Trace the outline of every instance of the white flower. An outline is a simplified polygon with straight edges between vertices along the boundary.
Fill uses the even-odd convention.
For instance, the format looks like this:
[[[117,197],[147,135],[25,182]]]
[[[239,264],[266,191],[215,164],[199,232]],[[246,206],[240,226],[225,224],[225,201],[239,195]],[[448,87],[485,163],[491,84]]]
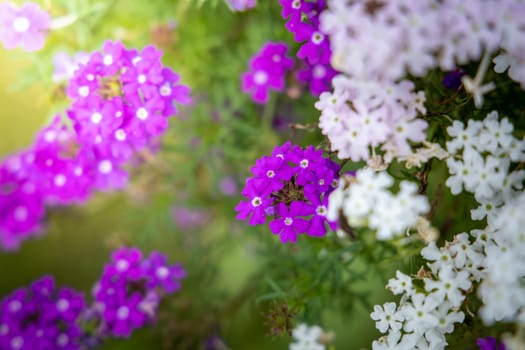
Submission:
[[[376,321],[376,328],[382,333],[386,333],[389,329],[395,332],[399,331],[402,327],[402,322],[404,318],[400,311],[396,309],[396,304],[392,302],[386,303],[381,306],[377,305],[374,306],[374,311],[370,315],[372,319]]]
[[[468,290],[471,285],[469,278],[469,273],[466,271],[460,271],[456,273],[451,266],[447,266],[447,267],[440,269],[437,280],[425,278],[425,290],[434,293],[436,297],[441,301],[445,298],[455,307],[459,307],[465,298],[462,292]]]
[[[325,346],[317,342],[322,333],[322,329],[318,326],[312,326],[310,327],[305,324],[301,324],[292,330],[292,335],[294,339],[294,343],[290,343],[289,350],[325,350]]]
[[[404,330],[408,332],[413,332],[417,334],[421,334],[425,332],[429,329],[437,326],[439,322],[435,312],[436,309],[439,304],[439,299],[433,294],[426,295],[421,293],[416,293],[411,296],[411,303],[406,304],[401,307],[401,311],[405,318]]]
[[[386,287],[386,288],[391,290],[394,295],[403,294],[403,293],[409,296],[413,294],[414,291],[412,287],[412,279],[407,275],[398,270],[396,272],[396,278],[390,279]]]

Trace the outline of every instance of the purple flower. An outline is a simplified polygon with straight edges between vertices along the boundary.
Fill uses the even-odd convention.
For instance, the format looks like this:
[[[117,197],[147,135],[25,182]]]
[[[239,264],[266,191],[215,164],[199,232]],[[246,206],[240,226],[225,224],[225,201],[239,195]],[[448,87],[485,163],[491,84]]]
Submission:
[[[270,89],[277,91],[283,91],[285,86],[285,75],[291,68],[294,62],[286,55],[288,48],[285,43],[277,43],[267,42],[261,49],[250,61],[250,70],[242,74],[242,91],[251,95],[253,100],[259,104],[263,104],[267,103]]]
[[[173,265],[168,265],[166,256],[154,251],[148,259],[144,259],[141,251],[137,248],[122,248],[112,253],[112,262],[106,265],[100,279],[96,284],[93,292],[96,306],[92,318],[98,318],[100,325],[99,333],[121,337],[129,337],[133,331],[155,320],[156,311],[162,295],[166,293],[170,294],[180,289],[180,280],[185,277],[185,272],[179,264]]]
[[[219,187],[221,191],[224,195],[231,196],[236,195],[238,191],[237,183],[233,177],[228,176],[223,178],[222,178],[219,184]]]
[[[462,84],[461,80],[465,73],[464,71],[460,69],[456,69],[456,70],[451,71],[446,74],[442,81],[443,86],[444,86],[448,89],[456,91]]]
[[[505,343],[498,343],[497,339],[494,338],[489,336],[490,337],[482,338],[478,338],[476,343],[479,347],[480,350],[505,350],[506,348],[504,344]]]
[[[319,63],[312,65],[307,63],[305,68],[297,72],[297,79],[302,82],[308,84],[310,91],[313,96],[319,96],[323,92],[330,91],[332,79],[337,75],[337,71],[332,68],[330,64],[325,64]]]
[[[309,224],[309,222],[300,216],[307,216],[311,214],[311,210],[304,202],[294,201],[288,208],[284,203],[280,203],[277,207],[277,218],[269,222],[269,227],[273,234],[279,235],[282,243],[290,242],[295,243],[298,235],[305,232]]]
[[[165,255],[158,252],[152,252],[147,260],[144,261],[143,267],[150,276],[148,287],[153,289],[158,287],[162,288],[165,292],[170,293],[177,292],[180,288],[180,280],[186,277],[186,273],[180,264],[169,266],[167,263],[167,258]]]
[[[74,72],[78,69],[80,64],[84,64],[88,62],[89,56],[87,53],[81,52],[76,53],[73,57],[64,52],[57,52],[53,57],[53,61],[54,69],[52,78],[54,82],[59,82],[73,78]]]
[[[24,349],[38,350],[61,349],[76,350],[80,348],[79,341],[81,332],[77,322],[85,307],[84,296],[70,288],[62,288],[55,291],[54,279],[50,276],[46,276],[36,281],[28,288],[21,288],[14,291],[2,300],[0,306],[0,349]]]
[[[193,209],[185,207],[180,206],[176,206],[172,208],[172,217],[175,223],[180,229],[185,230],[191,230],[200,227],[208,220],[209,216],[207,212],[203,210],[199,209]]]
[[[254,8],[256,5],[256,0],[226,0],[226,1],[230,6],[232,10],[237,11],[244,11],[248,9]]]
[[[6,49],[13,49],[20,45],[25,51],[35,51],[41,49],[44,45],[46,36],[50,26],[50,17],[48,13],[40,8],[36,3],[28,2],[23,4],[21,8],[16,7],[10,3],[0,3],[0,39]]]
[[[326,219],[326,209],[328,196],[334,188],[334,181],[337,177],[340,169],[339,165],[328,159],[324,158],[321,150],[317,150],[312,146],[303,149],[288,142],[283,145],[275,147],[271,155],[261,157],[251,169],[253,176],[247,179],[245,187],[241,193],[248,200],[240,202],[235,209],[238,213],[237,220],[244,220],[250,218],[249,225],[265,224],[267,216],[274,216],[269,225],[272,232],[279,235],[283,243],[296,241],[298,235],[306,233],[310,236],[324,236],[327,231],[326,223],[334,230],[334,224]]]

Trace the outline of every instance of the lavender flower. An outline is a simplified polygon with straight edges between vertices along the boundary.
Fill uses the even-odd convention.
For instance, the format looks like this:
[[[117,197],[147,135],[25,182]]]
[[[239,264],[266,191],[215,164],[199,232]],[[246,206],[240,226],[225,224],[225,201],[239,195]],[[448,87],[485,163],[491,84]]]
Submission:
[[[122,248],[112,253],[112,261],[104,267],[104,271],[93,292],[97,311],[101,322],[100,333],[120,337],[129,337],[134,330],[154,321],[157,308],[163,294],[171,294],[180,289],[180,280],[186,276],[184,269],[179,264],[171,266],[167,265],[167,256],[153,251],[148,259],[143,259],[142,252],[137,248]]]
[[[48,13],[40,8],[36,3],[28,2],[24,4],[19,9],[13,3],[0,3],[0,39],[6,49],[13,49],[20,45],[26,51],[35,51],[41,49],[44,45],[47,32],[50,26],[50,17]]]
[[[336,185],[336,180],[339,170],[339,165],[322,156],[322,151],[316,150],[311,145],[305,149],[298,146],[292,146],[290,142],[275,148],[271,156],[265,156],[257,160],[255,165],[251,170],[254,176],[247,179],[245,187],[241,193],[248,201],[241,201],[235,209],[238,213],[237,219],[242,220],[249,219],[249,225],[265,224],[267,215],[273,217],[269,224],[272,233],[279,235],[283,243],[296,241],[298,235],[305,233],[311,236],[323,236],[327,233],[326,223],[334,228],[335,223],[327,221],[326,216],[327,197]]]
[[[293,64],[292,59],[286,56],[288,48],[286,44],[282,43],[277,43],[267,42],[261,49],[250,61],[250,71],[243,73],[242,78],[242,92],[251,94],[252,98],[256,103],[263,104],[267,103],[270,89],[277,91],[283,91],[285,86],[285,75],[291,68]]]
[[[62,349],[74,350],[80,348],[79,341],[81,331],[77,323],[80,313],[86,308],[83,295],[70,288],[62,288],[56,291],[53,277],[46,276],[34,282],[27,288],[19,288],[3,299],[0,304],[0,348],[16,350],[23,349],[33,350]]]
[[[225,0],[226,2],[230,7],[233,11],[244,11],[255,7],[256,5],[256,0]]]

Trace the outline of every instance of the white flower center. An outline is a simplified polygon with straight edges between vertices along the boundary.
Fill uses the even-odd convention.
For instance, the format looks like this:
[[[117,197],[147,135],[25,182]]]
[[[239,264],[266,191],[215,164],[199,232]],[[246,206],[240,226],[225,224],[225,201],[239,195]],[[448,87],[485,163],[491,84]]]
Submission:
[[[144,74],[140,74],[142,75],[139,75],[137,79],[138,83],[142,84],[146,82],[146,76]]]
[[[324,179],[320,179],[318,183],[320,186],[323,186],[325,183]]]
[[[157,268],[155,274],[156,272],[156,276],[160,279],[164,279],[168,277],[169,275],[169,270],[168,268],[164,266],[161,266]]]
[[[98,112],[96,112],[91,115],[91,122],[95,124],[99,124],[100,123],[102,119],[102,115]]]
[[[275,172],[272,170],[268,170],[266,174],[268,178],[273,178],[275,176]]]
[[[59,299],[56,304],[57,309],[61,312],[63,312],[67,311],[69,307],[69,303],[68,300],[64,299]]]
[[[79,166],[77,166],[74,170],[74,174],[77,176],[81,176],[83,173],[83,169]]]
[[[316,207],[316,213],[321,216],[325,216],[327,212],[327,208],[323,205]]]
[[[292,8],[297,9],[299,9],[301,6],[301,1],[299,0],[294,0],[292,3]]]
[[[254,80],[255,84],[260,85],[264,85],[268,80],[268,76],[266,72],[262,71],[257,71],[254,75]]]
[[[289,217],[286,217],[284,221],[285,225],[289,226],[292,225],[293,221],[293,219]]]
[[[87,97],[89,94],[90,90],[88,86],[80,86],[78,90],[78,94],[83,97]]]
[[[251,203],[253,207],[257,207],[261,205],[262,203],[262,201],[260,197],[254,197],[251,202]]]
[[[117,111],[115,114],[116,118],[120,118],[122,116],[122,112],[121,111]]]
[[[119,272],[123,272],[127,270],[129,266],[129,262],[127,260],[121,259],[119,260],[118,260],[116,264],[116,268]]]
[[[57,133],[52,130],[48,130],[44,135],[44,138],[46,142],[50,143],[55,141],[57,135],[55,134]]]
[[[14,313],[20,310],[22,306],[21,302],[17,300],[14,300],[10,302],[8,307],[10,312]]]
[[[324,37],[324,35],[322,33],[318,32],[314,32],[312,35],[312,39],[311,39],[314,44],[319,44],[323,41]]]
[[[172,91],[170,86],[168,85],[170,84],[164,84],[160,89],[160,95],[165,97],[171,95]]]
[[[87,80],[92,81],[94,80],[94,76],[93,74],[89,74],[86,76]]]
[[[126,138],[126,134],[124,130],[120,129],[117,129],[115,133],[115,138],[119,141],[124,141]]]
[[[132,59],[132,64],[135,65],[143,59],[139,56],[137,56]]]
[[[17,350],[23,347],[24,341],[22,337],[20,336],[16,336],[11,340],[10,345],[13,350]]]
[[[28,212],[27,208],[23,206],[20,206],[16,208],[14,212],[14,217],[16,221],[21,222],[25,221],[26,220],[28,216]]]
[[[129,308],[126,306],[121,306],[117,311],[117,319],[122,320],[124,320],[128,318],[129,314]]]
[[[272,57],[273,62],[277,62],[276,63],[281,61],[281,56],[277,54],[274,54]]]
[[[54,178],[54,184],[58,187],[63,187],[66,182],[66,178],[64,174],[57,174]]]
[[[309,164],[309,161],[307,159],[303,159],[302,161],[301,159],[300,166],[302,168],[307,168]]]
[[[137,111],[136,113],[136,117],[142,120],[144,120],[148,118],[148,112],[144,107],[140,107]]]
[[[112,64],[113,62],[113,58],[110,54],[106,54],[103,59],[103,61],[104,65],[108,66]]]
[[[12,25],[14,30],[19,33],[21,33],[25,32],[29,29],[30,25],[30,21],[26,17],[22,16],[15,18]]]
[[[108,160],[104,160],[99,163],[98,168],[99,172],[103,174],[109,174],[112,170],[112,163]]]
[[[69,338],[66,334],[62,333],[57,338],[57,345],[61,347],[62,347],[66,346],[69,342]]]
[[[313,77],[317,79],[319,79],[323,78],[326,74],[326,69],[324,66],[320,65],[316,65],[313,70]]]

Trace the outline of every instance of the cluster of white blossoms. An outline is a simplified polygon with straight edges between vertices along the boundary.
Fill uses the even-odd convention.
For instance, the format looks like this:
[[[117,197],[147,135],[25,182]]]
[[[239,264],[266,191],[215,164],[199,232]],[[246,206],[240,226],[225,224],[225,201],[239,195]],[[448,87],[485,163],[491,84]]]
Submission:
[[[428,70],[437,67],[446,70],[451,70],[460,65],[480,59],[484,50],[490,53],[502,50],[496,61],[498,71],[503,72],[509,67],[509,76],[525,86],[525,43],[522,39],[525,35],[525,3],[520,0],[427,0],[423,1],[401,0],[396,1],[328,0],[328,9],[321,14],[321,30],[329,36],[333,53],[332,63],[335,68],[357,79],[375,77],[394,81],[404,77],[407,71],[414,76],[424,76]]]
[[[322,327],[316,326],[309,326],[305,324],[299,324],[292,332],[292,337],[294,338],[294,342],[289,345],[289,350],[324,350],[326,349],[325,345],[321,344],[319,341],[323,333]]]
[[[321,113],[319,126],[323,134],[327,135],[330,140],[331,150],[338,152],[337,156],[341,159],[349,158],[353,161],[368,160],[373,153],[373,149],[380,146],[391,158],[410,154],[411,150],[408,141],[421,142],[425,139],[426,121],[417,118],[418,113],[425,114],[425,96],[423,91],[414,92],[414,83],[405,80],[398,83],[393,83],[388,81],[360,80],[351,79],[340,74],[332,80],[334,92],[323,92],[315,106]]]
[[[395,272],[397,277],[388,281],[387,288],[397,295],[402,294],[399,306],[392,302],[386,303],[382,306],[376,305],[371,315],[372,319],[376,321],[376,328],[382,333],[389,333],[372,344],[373,350],[429,349],[438,350],[446,348],[447,343],[445,335],[453,332],[455,323],[461,323],[464,319],[464,314],[460,309],[466,295],[471,291],[472,283],[479,280],[484,276],[485,262],[483,252],[486,236],[485,231],[476,230],[470,234],[462,233],[455,236],[453,242],[447,242],[444,247],[438,248],[435,243],[431,242],[420,252],[427,262],[428,270],[421,269],[416,276],[411,277],[399,271]],[[470,243],[469,237],[475,237],[474,241]],[[424,287],[418,290],[416,285]]]
[[[370,160],[380,148],[383,153],[381,161],[389,163],[395,158],[405,158],[412,154],[409,142],[422,142],[425,138],[426,122],[417,116],[426,114],[424,106],[425,96],[422,91],[414,92],[414,85],[405,79],[407,73],[421,78],[431,69],[438,67],[444,70],[451,70],[467,62],[482,60],[475,78],[464,76],[462,80],[466,92],[473,96],[476,107],[482,107],[483,96],[496,88],[493,82],[483,82],[492,54],[500,52],[494,60],[496,72],[503,72],[508,69],[510,77],[525,86],[525,41],[520,39],[525,36],[525,15],[525,3],[520,0],[487,0],[365,1],[329,0],[327,9],[320,16],[321,28],[330,38],[332,53],[332,66],[343,73],[332,80],[333,91],[322,94],[315,106],[321,111],[319,127],[329,140],[331,149],[341,159]]]
[[[463,189],[474,194],[476,201],[480,204],[478,208],[471,211],[472,219],[480,220],[491,214],[494,210],[516,196],[518,190],[522,189],[525,174],[524,170],[510,170],[511,162],[520,162],[525,161],[525,140],[518,140],[512,134],[513,126],[506,117],[499,120],[497,111],[493,111],[482,121],[469,120],[466,127],[462,122],[456,121],[446,130],[452,139],[446,143],[448,153],[452,155],[446,162],[451,176],[447,179],[446,184],[454,195],[461,193]]]
[[[413,227],[418,221],[420,215],[426,213],[429,209],[429,204],[427,198],[417,193],[418,188],[416,184],[406,181],[402,181],[399,186],[399,190],[395,195],[390,191],[394,182],[393,178],[385,172],[376,172],[369,168],[358,170],[354,176],[346,175],[340,178],[338,188],[333,191],[330,196],[327,216],[328,220],[337,221],[342,213],[351,227],[368,227],[377,230],[377,238],[383,240],[391,239],[395,236],[404,234],[408,228]]]

